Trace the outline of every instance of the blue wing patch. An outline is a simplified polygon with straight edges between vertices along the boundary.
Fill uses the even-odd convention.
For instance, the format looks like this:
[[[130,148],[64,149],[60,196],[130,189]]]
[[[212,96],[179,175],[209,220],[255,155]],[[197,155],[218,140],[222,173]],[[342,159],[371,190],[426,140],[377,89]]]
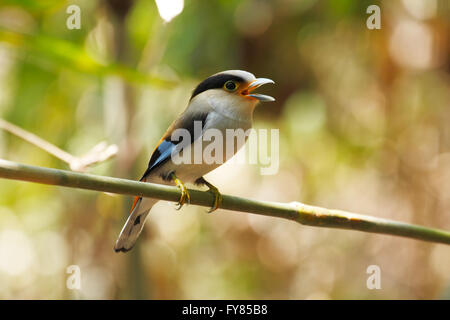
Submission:
[[[172,142],[167,140],[163,140],[155,150],[149,162],[148,168],[140,180],[142,180],[151,170],[160,165],[168,160],[171,156],[172,151],[176,148],[176,144],[172,143]]]
[[[166,140],[163,140],[159,146],[157,148],[155,152],[150,160],[149,166],[149,170],[150,170],[164,162],[170,157],[173,150],[175,149],[176,145],[170,141]]]

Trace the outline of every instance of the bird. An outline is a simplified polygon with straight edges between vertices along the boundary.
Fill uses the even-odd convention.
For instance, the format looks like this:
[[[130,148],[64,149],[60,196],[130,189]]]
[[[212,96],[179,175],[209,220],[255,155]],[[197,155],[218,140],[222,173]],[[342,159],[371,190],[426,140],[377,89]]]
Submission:
[[[207,161],[188,161],[180,162],[174,160],[174,154],[180,155],[195,150],[191,157],[195,157],[195,152],[203,152],[209,143],[203,139],[208,131],[213,129],[225,135],[227,130],[249,130],[252,126],[254,109],[259,102],[276,101],[272,96],[254,93],[254,90],[265,84],[274,84],[273,80],[266,78],[256,78],[252,73],[241,70],[226,70],[210,76],[197,85],[192,92],[188,105],[184,111],[169,127],[155,148],[151,156],[146,170],[139,181],[169,185],[175,184],[180,190],[181,194],[177,209],[190,202],[190,196],[185,184],[190,183],[199,186],[207,186],[210,192],[214,194],[214,202],[209,212],[215,211],[220,205],[223,197],[217,188],[202,176],[215,169],[234,155],[246,142],[248,136],[236,144],[232,151],[222,156],[222,163]],[[133,248],[143,228],[146,219],[151,209],[158,200],[135,196],[128,218],[125,223],[114,246],[114,252],[127,252]],[[181,143],[180,139],[174,139],[174,135],[181,130],[190,134],[190,139]]]

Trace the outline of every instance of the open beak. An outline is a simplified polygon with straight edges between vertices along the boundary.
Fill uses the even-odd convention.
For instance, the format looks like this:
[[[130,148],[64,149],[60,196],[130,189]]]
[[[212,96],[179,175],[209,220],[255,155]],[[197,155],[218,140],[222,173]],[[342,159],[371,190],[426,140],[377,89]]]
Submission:
[[[248,87],[244,90],[242,92],[243,95],[249,97],[254,98],[260,101],[276,101],[273,97],[266,95],[250,93],[254,90],[265,84],[269,83],[274,84],[274,81],[270,79],[264,78],[257,78],[256,80],[252,81]]]

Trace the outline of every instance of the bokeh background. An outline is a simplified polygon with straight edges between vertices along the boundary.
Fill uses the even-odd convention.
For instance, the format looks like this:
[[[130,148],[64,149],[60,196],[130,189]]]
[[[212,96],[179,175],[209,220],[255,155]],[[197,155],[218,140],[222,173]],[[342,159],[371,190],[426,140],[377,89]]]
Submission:
[[[145,170],[150,154],[165,129],[184,108],[195,85],[209,75],[227,69],[245,69],[260,77],[274,78],[276,85],[261,90],[277,98],[276,102],[259,106],[255,113],[256,128],[280,129],[280,168],[276,175],[260,176],[259,165],[225,165],[207,176],[223,193],[276,201],[297,201],[450,230],[450,157],[449,0],[358,1],[342,0],[217,0],[162,1],[144,0],[65,1],[53,0],[3,0],[0,6],[0,117],[54,144],[72,154],[81,156],[100,141],[118,145],[118,156],[87,169],[90,173],[135,179]],[[129,197],[0,179],[0,298],[25,299],[322,299],[425,299],[450,298],[450,247],[389,236],[302,226],[286,220],[220,210],[208,216],[203,208],[188,206],[177,212],[172,203],[160,202],[152,212],[136,248],[128,254],[115,254],[112,247],[132,203]],[[9,133],[0,130],[0,158],[31,164],[68,170],[67,164]],[[366,8],[373,3],[381,6],[381,30],[368,30]],[[82,283],[80,291],[66,288],[67,266],[80,266]],[[68,30],[66,8],[73,3],[81,8],[81,29]],[[367,266],[380,266],[382,290],[367,290]]]

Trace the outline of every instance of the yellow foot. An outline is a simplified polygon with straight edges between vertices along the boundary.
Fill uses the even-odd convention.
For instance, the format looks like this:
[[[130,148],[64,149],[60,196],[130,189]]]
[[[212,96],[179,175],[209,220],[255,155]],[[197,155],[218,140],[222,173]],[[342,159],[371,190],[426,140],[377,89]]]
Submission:
[[[214,186],[208,182],[205,181],[205,183],[208,187],[209,188],[209,192],[213,193],[215,197],[213,205],[209,210],[208,213],[211,213],[218,209],[222,202],[223,198],[217,187]]]
[[[182,182],[182,181],[178,179],[174,173],[172,173],[171,176],[172,179],[175,183],[178,188],[180,188],[181,192],[181,196],[176,209],[178,210],[186,203],[190,204],[190,196],[186,187]]]

